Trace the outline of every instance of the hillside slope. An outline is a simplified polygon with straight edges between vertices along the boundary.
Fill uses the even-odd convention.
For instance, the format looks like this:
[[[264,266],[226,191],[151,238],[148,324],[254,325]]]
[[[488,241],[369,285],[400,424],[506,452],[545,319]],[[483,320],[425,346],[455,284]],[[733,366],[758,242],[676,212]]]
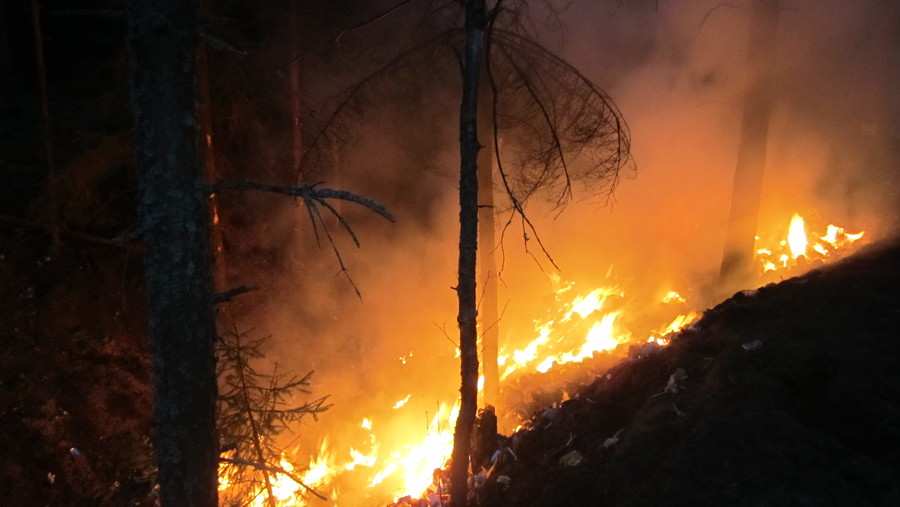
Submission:
[[[900,505],[900,261],[900,242],[872,246],[843,261],[799,277],[738,294],[705,313],[702,319],[676,336],[669,347],[621,363],[570,400],[545,410],[503,444],[508,448],[477,495],[481,506],[553,506],[590,505],[618,506],[783,505]]]

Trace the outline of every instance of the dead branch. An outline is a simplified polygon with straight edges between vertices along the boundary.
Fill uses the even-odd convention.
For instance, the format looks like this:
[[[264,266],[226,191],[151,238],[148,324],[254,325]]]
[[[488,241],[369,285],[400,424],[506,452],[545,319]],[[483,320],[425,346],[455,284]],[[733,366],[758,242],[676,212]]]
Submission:
[[[214,295],[214,302],[216,303],[231,302],[235,296],[245,293],[253,291],[259,288],[255,286],[251,286],[243,285],[238,287],[237,287],[218,293]]]
[[[139,244],[130,243],[125,239],[119,240],[119,238],[110,239],[85,233],[60,229],[59,233],[62,235],[84,241],[136,251],[143,251],[143,246]],[[48,225],[25,220],[20,218],[4,214],[0,214],[0,224],[5,224],[14,227],[20,227],[41,230],[49,232],[50,228]],[[129,234],[128,239],[132,239]]]
[[[334,241],[333,237],[327,227],[315,201],[304,201],[308,210],[313,217],[314,228],[316,228],[315,221],[318,220],[339,264],[340,269],[338,274],[343,274],[353,288],[355,293],[360,300],[362,299],[361,291],[350,276],[349,271],[344,262],[341,253]],[[341,215],[332,207],[324,201],[318,202],[326,207],[339,218],[341,222],[346,228],[353,239],[357,247],[361,246],[354,233]],[[316,232],[317,242],[318,244],[318,232]]]
[[[316,238],[316,242],[320,245],[319,228],[320,224],[340,266],[339,273],[345,277],[352,287],[358,298],[362,299],[361,292],[352,278],[333,237],[327,227],[319,207],[323,207],[336,217],[341,226],[348,234],[357,247],[361,246],[359,239],[346,219],[326,199],[334,199],[352,202],[365,207],[392,222],[397,220],[381,203],[346,190],[333,189],[320,187],[321,183],[296,185],[275,185],[246,180],[222,182],[209,186],[207,190],[211,195],[222,191],[245,190],[254,190],[278,193],[301,199],[304,204],[310,217]]]
[[[257,182],[249,180],[243,181],[227,181],[210,185],[207,190],[210,195],[224,191],[256,190],[282,194],[303,199],[306,202],[314,202],[323,203],[325,199],[334,199],[352,202],[363,206],[392,222],[396,222],[396,218],[381,204],[376,201],[345,190],[318,187],[322,183],[295,185],[276,185]]]

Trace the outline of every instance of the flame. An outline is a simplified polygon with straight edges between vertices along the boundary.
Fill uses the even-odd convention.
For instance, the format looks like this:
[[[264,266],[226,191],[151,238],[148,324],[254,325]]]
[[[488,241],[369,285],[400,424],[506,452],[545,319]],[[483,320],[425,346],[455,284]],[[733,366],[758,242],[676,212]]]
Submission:
[[[670,303],[674,301],[685,303],[687,300],[676,291],[670,291],[660,300],[664,303]]]
[[[806,253],[808,242],[805,229],[805,223],[803,218],[799,214],[795,213],[792,217],[789,229],[787,241],[793,258],[795,259]]]
[[[394,404],[392,408],[394,409],[398,409],[402,407],[408,403],[411,398],[412,394],[406,394],[408,395],[404,398],[398,401]]]
[[[412,415],[423,402],[420,393],[392,393],[380,412],[369,414],[340,435],[343,441],[339,447],[323,437],[315,455],[309,458],[307,467],[295,467],[296,460],[282,459],[279,466],[319,492],[338,500],[338,488],[353,487],[361,490],[370,503],[387,503],[386,498],[418,497],[428,494],[439,497],[445,492],[435,471],[445,466],[452,453],[453,429],[459,410],[458,403],[439,403],[437,411],[422,424],[405,423],[405,415]],[[685,311],[689,300],[680,292],[669,287],[648,293],[645,306],[657,305],[652,309],[642,308],[634,313],[635,297],[612,282],[586,290],[554,273],[550,277],[553,301],[546,305],[544,318],[535,320],[523,340],[516,342],[513,335],[505,338],[498,359],[502,383],[511,381],[525,373],[546,373],[561,365],[586,361],[598,353],[625,354],[620,345],[650,343],[666,346],[673,334],[694,323],[701,316],[695,311]],[[796,212],[786,229],[782,227],[779,240],[768,242],[758,239],[757,257],[763,272],[791,268],[804,261],[823,260],[858,241],[865,233],[848,233],[841,227],[830,225],[820,231]],[[280,507],[315,505],[314,501],[307,501],[305,490],[286,474],[272,473],[272,492]],[[263,486],[249,492],[243,505],[266,505],[266,492]],[[226,467],[220,470],[220,489],[238,488],[238,484]],[[395,359],[403,366],[414,359],[411,351]],[[635,313],[652,315],[637,327]],[[483,375],[478,381],[480,390],[484,381]],[[608,280],[612,272],[611,268],[605,273]]]
[[[848,233],[841,227],[831,224],[826,226],[824,233],[818,234],[810,231],[806,220],[799,213],[793,213],[785,238],[757,249],[756,253],[762,273],[796,267],[801,257],[807,260],[825,261],[838,250],[849,251],[849,247],[864,236],[865,232],[853,233]]]

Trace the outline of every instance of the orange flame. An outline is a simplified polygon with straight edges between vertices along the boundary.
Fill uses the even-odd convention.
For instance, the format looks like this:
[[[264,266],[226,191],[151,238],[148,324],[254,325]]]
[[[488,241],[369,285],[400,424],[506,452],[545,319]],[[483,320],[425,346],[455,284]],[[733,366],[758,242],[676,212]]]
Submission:
[[[809,260],[825,261],[838,250],[848,251],[850,246],[863,237],[866,232],[861,232],[853,234],[845,232],[843,228],[830,224],[825,229],[825,233],[817,234],[809,231],[807,223],[801,215],[794,213],[785,239],[767,245],[757,249],[757,256],[762,273],[795,267],[801,256]]]
[[[454,424],[459,410],[458,404],[441,403],[422,429],[397,424],[402,415],[416,409],[416,393],[394,393],[379,416],[371,413],[355,429],[358,433],[354,442],[341,448],[332,447],[328,439],[322,439],[317,453],[304,470],[294,470],[288,460],[282,460],[280,466],[320,492],[326,492],[334,499],[338,498],[338,484],[351,483],[374,493],[366,495],[370,499],[410,496],[415,498],[429,490],[440,496],[442,486],[433,484],[436,469],[444,467],[452,452]],[[627,327],[635,321],[625,304],[625,291],[614,284],[578,291],[574,283],[566,283],[555,273],[551,278],[555,299],[545,319],[535,321],[530,340],[517,344],[508,339],[498,358],[502,382],[523,373],[547,372],[559,365],[584,361],[599,352],[616,351],[621,344],[649,342],[667,346],[670,336],[699,319],[699,312],[682,310],[673,317],[675,309],[688,304],[688,299],[674,289],[654,293],[654,304],[665,305],[665,315],[655,315],[656,324],[644,326],[653,332],[634,333]],[[836,251],[846,248],[864,236],[863,231],[852,235],[836,225],[828,225],[822,233],[814,231],[803,217],[795,213],[780,240],[762,245],[756,253],[764,272],[793,267],[803,257],[809,260],[825,259]],[[273,474],[273,491],[279,506],[307,506],[303,488],[284,474]],[[249,491],[247,505],[265,505],[265,490]],[[226,490],[236,486],[228,472],[222,469],[219,488]],[[396,359],[403,366],[413,359],[413,351]],[[485,378],[479,377],[479,390]]]

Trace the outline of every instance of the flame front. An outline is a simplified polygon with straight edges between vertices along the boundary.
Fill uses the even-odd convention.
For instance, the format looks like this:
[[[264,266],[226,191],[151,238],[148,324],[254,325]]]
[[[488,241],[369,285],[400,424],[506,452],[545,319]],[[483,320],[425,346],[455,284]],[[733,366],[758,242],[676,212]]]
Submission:
[[[369,492],[361,494],[372,503],[385,503],[387,498],[420,497],[426,494],[440,496],[445,492],[441,484],[435,484],[436,470],[445,467],[453,448],[453,430],[459,409],[459,404],[441,403],[425,424],[411,425],[397,421],[419,419],[424,402],[413,393],[391,395],[380,413],[366,416],[355,428],[354,442],[342,449],[332,446],[326,437],[321,440],[318,451],[305,468],[295,468],[284,458],[279,466],[305,484],[337,501],[340,488],[349,484]],[[645,325],[640,332],[634,331],[635,313],[647,313],[648,303],[638,304],[616,282],[580,292],[575,283],[565,283],[557,273],[550,276],[554,299],[544,319],[535,320],[528,339],[516,342],[515,336],[506,336],[498,358],[503,385],[523,375],[549,372],[559,365],[582,362],[599,354],[625,354],[619,346],[649,342],[667,346],[670,336],[699,319],[699,313],[685,308],[688,304],[686,293],[667,289],[655,293],[656,312],[650,312],[653,325]],[[809,231],[809,223],[795,212],[780,240],[765,244],[756,252],[762,272],[793,268],[799,263],[825,259],[839,249],[844,249],[863,237],[864,233],[849,234],[841,227],[829,224],[821,234]],[[287,474],[272,473],[272,493],[279,506],[308,506],[306,490]],[[259,487],[247,493],[245,505],[266,506],[266,490]],[[224,467],[220,474],[220,490],[237,487]],[[414,360],[413,352],[398,358],[399,365],[405,366]],[[479,390],[484,382],[483,376],[479,380]]]

